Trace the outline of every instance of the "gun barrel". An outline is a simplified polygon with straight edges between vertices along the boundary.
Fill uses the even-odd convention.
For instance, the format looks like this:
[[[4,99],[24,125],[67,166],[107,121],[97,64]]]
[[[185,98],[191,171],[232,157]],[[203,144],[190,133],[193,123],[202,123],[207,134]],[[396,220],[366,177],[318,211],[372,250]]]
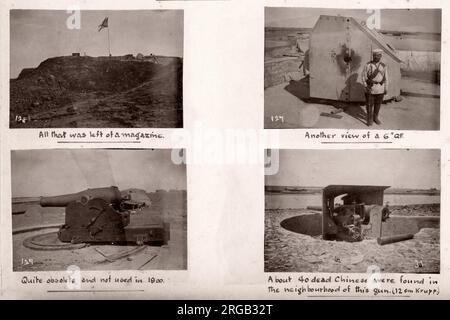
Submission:
[[[63,207],[67,206],[70,202],[79,201],[83,203],[87,203],[90,199],[95,198],[100,198],[110,203],[117,203],[121,201],[122,197],[120,192],[118,188],[114,186],[110,187],[98,188],[88,189],[77,193],[69,194],[47,197],[40,197],[40,205],[43,207]]]
[[[390,236],[380,237],[377,238],[377,243],[380,245],[384,245],[393,243],[406,240],[412,239],[414,238],[414,234],[406,233],[408,234],[402,234]]]

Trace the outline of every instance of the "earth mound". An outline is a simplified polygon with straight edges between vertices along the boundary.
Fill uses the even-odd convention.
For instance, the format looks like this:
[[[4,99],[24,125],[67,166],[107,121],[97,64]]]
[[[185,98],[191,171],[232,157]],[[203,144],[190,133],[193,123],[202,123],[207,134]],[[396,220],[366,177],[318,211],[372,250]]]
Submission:
[[[112,57],[65,56],[47,59],[36,68],[23,69],[17,79],[10,79],[10,102],[11,108],[10,119],[11,127],[39,127],[182,127],[182,59],[175,57],[160,57],[149,59],[143,58],[137,59],[132,56]],[[17,121],[25,118],[25,122]]]

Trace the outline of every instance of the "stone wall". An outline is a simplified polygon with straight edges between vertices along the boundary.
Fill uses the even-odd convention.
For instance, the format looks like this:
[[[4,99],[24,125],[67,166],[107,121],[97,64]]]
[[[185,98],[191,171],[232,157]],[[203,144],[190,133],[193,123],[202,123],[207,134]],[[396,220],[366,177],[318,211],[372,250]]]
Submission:
[[[410,233],[414,234],[418,232],[423,228],[440,228],[440,218],[435,216],[397,216],[391,215],[387,221],[382,223],[382,236],[390,236],[402,234]]]
[[[283,57],[279,58],[275,58],[271,59],[265,61],[264,68],[264,88],[266,88],[290,81],[291,80],[298,80],[303,77],[303,69],[298,68],[302,65],[303,58],[293,57]]]
[[[440,66],[441,52],[417,51],[408,51],[400,50],[396,53],[402,61],[401,68],[402,76],[410,76],[420,78],[425,78],[437,83],[440,83]]]

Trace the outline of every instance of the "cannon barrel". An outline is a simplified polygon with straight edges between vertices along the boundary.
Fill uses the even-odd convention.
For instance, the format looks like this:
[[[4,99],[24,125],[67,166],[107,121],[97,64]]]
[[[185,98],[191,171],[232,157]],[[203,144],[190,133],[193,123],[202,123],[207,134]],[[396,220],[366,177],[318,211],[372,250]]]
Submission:
[[[118,188],[114,186],[109,187],[98,188],[88,189],[77,193],[46,197],[40,197],[40,205],[43,207],[63,207],[67,206],[71,202],[79,201],[84,204],[88,202],[91,198],[100,198],[110,203],[117,203],[121,201],[122,197],[120,192]]]
[[[414,238],[414,234],[408,233],[406,234],[402,234],[390,236],[380,237],[377,238],[377,243],[380,245],[384,245],[402,241],[412,239]]]

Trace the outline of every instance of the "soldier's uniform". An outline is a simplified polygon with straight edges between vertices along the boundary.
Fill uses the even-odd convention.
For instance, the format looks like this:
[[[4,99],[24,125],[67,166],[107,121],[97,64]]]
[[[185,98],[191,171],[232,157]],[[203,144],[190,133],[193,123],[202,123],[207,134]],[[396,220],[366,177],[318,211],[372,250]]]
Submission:
[[[384,63],[380,61],[376,62],[373,60],[366,64],[363,70],[362,75],[362,81],[366,88],[366,99],[367,121],[367,125],[371,126],[374,122],[378,124],[382,124],[381,123],[378,118],[379,113],[384,96],[387,92],[388,88],[388,72],[387,67]],[[374,55],[382,55],[382,49],[377,49],[372,51]]]

